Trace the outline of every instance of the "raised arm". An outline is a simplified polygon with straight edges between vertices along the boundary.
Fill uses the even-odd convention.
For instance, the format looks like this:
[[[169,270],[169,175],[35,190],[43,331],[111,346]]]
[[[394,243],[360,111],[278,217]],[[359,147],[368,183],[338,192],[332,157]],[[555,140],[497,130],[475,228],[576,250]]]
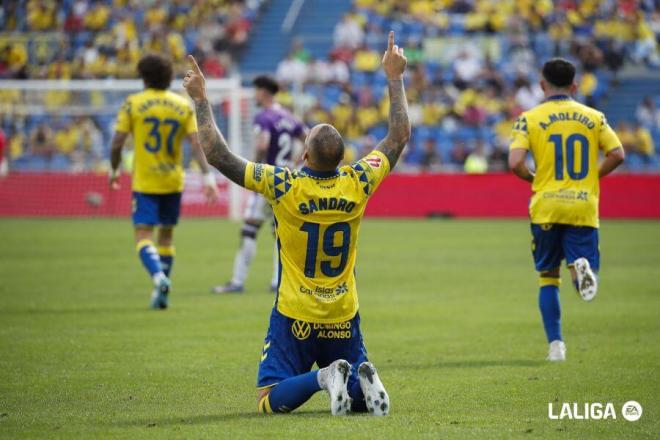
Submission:
[[[191,68],[187,73],[184,79],[183,85],[187,92],[194,102],[196,113],[199,140],[203,151],[209,164],[218,169],[221,173],[234,182],[245,187],[244,178],[247,161],[231,152],[225,139],[215,123],[211,107],[206,96],[205,79],[193,56],[189,55],[188,58]]]
[[[385,138],[377,145],[376,149],[382,152],[387,156],[390,165],[390,169],[394,168],[406,144],[409,140],[411,135],[411,127],[408,115],[408,108],[403,81],[403,75],[407,62],[403,49],[394,44],[394,32],[390,31],[388,39],[388,47],[383,57],[382,64],[388,80],[388,86],[390,106],[389,113],[389,123],[388,132]]]

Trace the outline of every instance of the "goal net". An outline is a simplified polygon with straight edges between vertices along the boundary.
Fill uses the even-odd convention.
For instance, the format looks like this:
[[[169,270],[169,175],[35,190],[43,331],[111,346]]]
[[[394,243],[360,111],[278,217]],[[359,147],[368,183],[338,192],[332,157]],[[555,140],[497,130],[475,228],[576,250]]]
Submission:
[[[0,216],[128,216],[131,210],[131,197],[130,184],[133,154],[132,140],[128,141],[123,151],[121,190],[111,191],[108,186],[109,148],[117,112],[127,95],[143,90],[141,80],[74,80],[66,81],[0,80],[0,126],[4,134],[5,169],[0,178]],[[241,87],[240,78],[207,80],[207,92],[218,124],[234,152],[247,157],[252,157],[253,139],[252,121],[255,110],[253,90]],[[202,176],[196,163],[191,160],[190,145],[184,145],[184,165],[186,169],[186,184],[182,199],[182,216],[220,216],[239,217],[245,192],[218,173],[217,178],[221,201],[214,205],[207,205],[203,192]],[[173,82],[172,92],[184,94],[180,80]]]

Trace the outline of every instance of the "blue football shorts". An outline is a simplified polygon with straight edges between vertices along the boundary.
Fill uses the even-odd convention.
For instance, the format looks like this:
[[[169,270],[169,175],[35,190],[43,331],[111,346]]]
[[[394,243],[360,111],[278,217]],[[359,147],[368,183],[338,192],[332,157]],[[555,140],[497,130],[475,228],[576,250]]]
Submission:
[[[551,270],[561,265],[561,261],[565,259],[568,265],[572,265],[576,259],[584,257],[588,260],[592,269],[598,272],[600,263],[599,240],[598,229],[586,226],[576,226],[560,224],[531,224],[531,230],[533,238],[532,249],[536,270],[540,272]]]
[[[357,368],[362,362],[368,361],[367,354],[360,329],[360,318],[358,313],[352,320],[336,324],[315,324],[286,317],[277,311],[275,306],[271,314],[269,328],[265,339],[259,367],[257,385],[258,389],[272,387],[285,379],[311,371],[315,362],[319,368],[324,368],[337,359],[344,359],[353,365],[348,383],[349,390],[358,379]]]
[[[179,219],[181,202],[181,193],[159,194],[150,194],[137,192],[133,192],[132,220],[134,225],[144,225],[153,226],[157,225],[168,226],[173,226],[177,224]]]

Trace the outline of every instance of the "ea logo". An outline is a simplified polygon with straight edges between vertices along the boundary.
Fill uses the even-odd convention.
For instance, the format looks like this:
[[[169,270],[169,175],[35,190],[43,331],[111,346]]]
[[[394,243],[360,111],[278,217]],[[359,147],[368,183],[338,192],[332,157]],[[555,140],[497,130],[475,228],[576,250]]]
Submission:
[[[639,420],[643,412],[642,407],[638,402],[634,401],[627,401],[622,408],[622,416],[627,420],[632,422]]]
[[[311,331],[311,327],[309,323],[304,321],[297,320],[293,322],[291,329],[294,336],[299,340],[303,340],[307,339],[310,335]]]

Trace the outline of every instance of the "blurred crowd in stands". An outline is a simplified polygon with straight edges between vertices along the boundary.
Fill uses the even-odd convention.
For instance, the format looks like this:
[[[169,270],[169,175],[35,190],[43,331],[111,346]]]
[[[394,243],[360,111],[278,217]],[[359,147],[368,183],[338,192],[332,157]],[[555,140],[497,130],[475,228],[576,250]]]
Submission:
[[[146,52],[164,52],[170,56],[181,73],[185,68],[185,54],[194,53],[203,65],[208,76],[214,78],[224,77],[234,67],[233,60],[235,54],[246,44],[254,20],[258,17],[263,0],[234,1],[230,0],[58,0],[20,0],[16,1],[4,1],[0,19],[0,78],[32,79],[109,78],[132,78],[136,77],[135,66],[140,56]]]
[[[405,156],[405,162],[413,168],[459,170],[474,172],[505,169],[510,130],[518,114],[542,102],[543,95],[538,84],[538,70],[543,61],[552,56],[562,56],[574,61],[579,68],[578,99],[600,109],[618,82],[618,73],[626,64],[647,71],[660,67],[657,48],[660,31],[660,3],[651,1],[621,0],[557,0],[427,0],[405,1],[354,0],[354,8],[334,27],[334,48],[326,59],[315,59],[304,49],[304,42],[297,40],[277,70],[277,78],[295,92],[302,90],[305,118],[308,123],[331,122],[346,136],[359,154],[369,150],[384,133],[388,114],[385,78],[379,68],[386,32],[392,28],[409,61],[407,88],[414,134]],[[656,121],[656,97],[648,97],[640,106],[636,121],[620,124],[619,129],[631,152],[645,157],[644,164],[651,164],[654,153],[653,141],[660,139],[660,126]],[[293,95],[282,95],[282,103],[292,104]]]
[[[253,24],[261,12],[265,0],[54,0],[21,0],[17,1],[3,1],[0,13],[0,79],[77,79],[136,78],[136,63],[145,52],[163,52],[173,60],[178,77],[187,69],[185,57],[188,52],[194,54],[209,79],[229,76],[235,69],[236,56],[246,44]],[[28,169],[82,170],[107,168],[107,143],[112,121],[110,115],[77,117],[69,115],[53,118],[43,114],[32,116],[11,115],[8,109],[9,105],[26,104],[28,97],[16,91],[0,90],[0,128],[4,129],[5,156],[16,161],[16,166]],[[81,105],[106,105],[114,103],[100,94],[90,94],[82,98],[91,102],[80,102],[77,94],[64,91],[48,91],[34,101],[50,112],[59,107]]]
[[[601,110],[617,87],[622,68],[633,68],[645,73],[659,72],[658,41],[660,33],[660,0],[354,0],[352,8],[335,27],[333,48],[326,58],[312,56],[302,39],[296,39],[275,73],[285,87],[278,100],[302,114],[309,125],[332,122],[349,141],[352,158],[368,151],[385,135],[388,110],[385,78],[379,66],[387,30],[395,30],[398,43],[404,47],[410,64],[406,79],[413,135],[403,160],[409,169],[478,172],[505,170],[510,129],[519,114],[543,101],[537,70],[545,59],[562,55],[578,65],[578,99]],[[194,53],[208,78],[224,77],[235,70],[235,60],[268,0],[98,0],[31,0],[4,2],[0,20],[0,79],[134,78],[136,60],[147,51],[166,52],[174,61],[180,74],[185,70],[185,53]],[[0,127],[4,128],[5,154],[13,160],[30,157],[30,169],[101,169],[106,165],[107,141],[111,127],[111,117],[26,118],[18,123],[0,107]],[[629,153],[640,158],[638,169],[659,168],[654,146],[660,139],[660,95],[640,96],[637,114],[615,119],[615,127]],[[46,97],[46,106],[67,106],[66,96],[53,92]],[[20,98],[1,95],[0,104]]]

